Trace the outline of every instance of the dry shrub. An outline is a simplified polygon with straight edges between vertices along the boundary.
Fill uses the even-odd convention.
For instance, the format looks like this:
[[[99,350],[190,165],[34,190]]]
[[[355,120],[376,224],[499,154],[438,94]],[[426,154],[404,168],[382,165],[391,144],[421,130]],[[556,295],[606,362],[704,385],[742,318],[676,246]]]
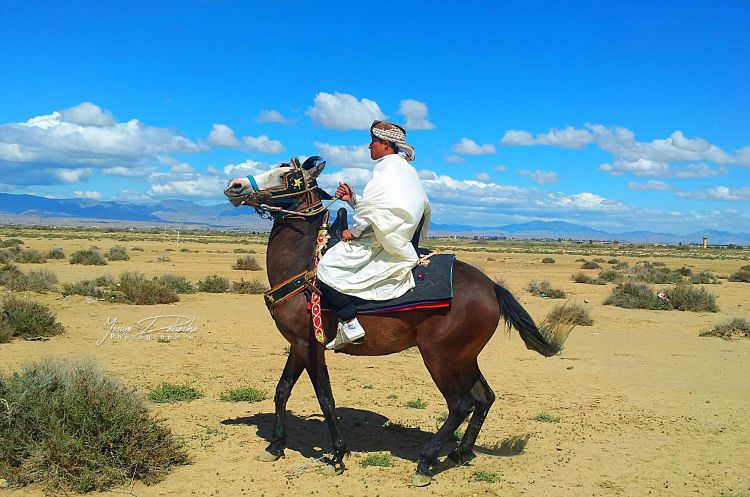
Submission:
[[[28,339],[44,336],[52,336],[61,334],[64,330],[63,325],[56,321],[56,317],[46,305],[14,297],[6,297],[2,303],[2,311],[0,314],[0,319],[7,334],[7,329],[12,330],[12,336]]]
[[[738,340],[742,338],[750,338],[750,325],[744,318],[733,318],[732,320],[726,321],[715,326],[713,329],[700,332],[699,336],[713,336],[722,338],[726,340]]]
[[[545,264],[553,264],[555,263],[555,259],[550,257],[544,257],[541,262]]]
[[[750,265],[745,265],[740,268],[737,272],[733,273],[729,276],[729,281],[736,282],[741,282],[750,283]]]
[[[564,290],[555,288],[554,289],[548,281],[543,281],[539,282],[535,280],[532,280],[527,287],[527,291],[534,294],[538,295],[542,297],[553,298],[565,298],[566,294]]]
[[[572,281],[579,283],[589,284],[592,282],[593,278],[590,276],[582,272],[577,272],[579,273],[572,274],[571,277]]]
[[[107,251],[105,255],[106,258],[111,261],[125,261],[129,260],[129,256],[126,249],[120,246],[114,246]]]
[[[173,289],[177,294],[191,294],[197,291],[194,285],[184,276],[167,273],[159,276],[154,280],[158,283]]]
[[[268,288],[264,283],[257,279],[251,280],[245,280],[241,278],[239,282],[232,282],[232,292],[242,294],[263,294]]]
[[[37,250],[33,249],[25,249],[18,253],[15,258],[15,262],[19,263],[38,264],[46,263],[47,261],[46,256]]]
[[[61,260],[66,258],[65,254],[62,248],[55,248],[49,250],[46,255],[47,259]]]
[[[600,267],[599,263],[592,261],[586,261],[581,265],[580,269],[599,269]]]
[[[124,294],[125,298],[129,303],[139,305],[149,305],[171,303],[179,300],[177,293],[172,288],[153,280],[147,280],[142,273],[136,272],[125,272],[120,277],[119,286],[119,290]]]
[[[19,273],[7,283],[8,289],[15,291],[30,291],[38,293],[44,293],[54,290],[58,280],[55,274],[47,270],[42,270],[38,271],[31,271],[27,274]]]
[[[82,280],[77,282],[63,284],[61,292],[63,296],[76,295],[87,296],[95,298],[101,298],[104,296],[104,292],[94,280]]]
[[[667,295],[671,308],[683,311],[704,312],[718,312],[719,308],[716,302],[716,297],[703,288],[696,288],[691,285],[679,284],[672,288],[663,290]]]
[[[0,476],[14,485],[42,484],[49,493],[104,491],[132,480],[141,480],[148,484],[159,482],[174,466],[188,463],[188,457],[180,443],[163,423],[150,415],[141,399],[133,392],[89,362],[47,360],[27,366],[20,372],[8,377],[0,375],[0,397],[6,401],[0,404]]]
[[[690,279],[691,283],[696,284],[722,284],[718,277],[712,273],[708,271],[704,271],[692,275]]]
[[[630,282],[626,282],[621,284],[616,285],[609,297],[605,300],[604,305],[611,305],[631,309],[669,309],[670,307],[668,303],[659,299],[651,288],[645,284]]]
[[[624,277],[622,273],[613,269],[605,269],[600,272],[598,278],[607,282],[613,282],[622,281]]]
[[[566,325],[574,325],[589,326],[593,325],[593,319],[586,308],[578,304],[572,303],[567,303],[556,307],[551,310],[547,317],[548,320],[552,322],[557,322]]]
[[[7,264],[7,263],[0,266],[0,285],[8,285],[14,280],[18,278],[22,277],[23,273],[18,267],[12,264]]]
[[[197,286],[199,292],[214,293],[224,293],[229,291],[230,287],[230,281],[226,278],[214,274],[208,276],[203,280],[199,281]]]
[[[237,270],[248,270],[257,271],[262,269],[256,260],[254,256],[249,255],[244,257],[238,258],[234,265],[232,267]]]
[[[90,248],[76,251],[71,256],[69,260],[70,264],[93,265],[106,265],[107,261],[101,253],[96,249]]]

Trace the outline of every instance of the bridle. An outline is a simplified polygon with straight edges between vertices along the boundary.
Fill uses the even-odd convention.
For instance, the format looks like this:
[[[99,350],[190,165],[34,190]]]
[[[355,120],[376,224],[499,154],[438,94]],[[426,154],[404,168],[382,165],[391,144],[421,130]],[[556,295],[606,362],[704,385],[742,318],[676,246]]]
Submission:
[[[282,185],[278,187],[260,190],[253,176],[248,176],[253,192],[245,196],[241,203],[254,208],[261,218],[277,220],[293,217],[309,218],[317,215],[324,211],[338,199],[329,195],[318,186],[316,179],[305,174],[305,170],[300,163],[298,158],[293,157],[288,164],[282,164],[281,167],[290,165],[293,169],[282,175]],[[265,202],[272,202],[279,205],[269,205]],[[324,205],[322,200],[332,200]]]

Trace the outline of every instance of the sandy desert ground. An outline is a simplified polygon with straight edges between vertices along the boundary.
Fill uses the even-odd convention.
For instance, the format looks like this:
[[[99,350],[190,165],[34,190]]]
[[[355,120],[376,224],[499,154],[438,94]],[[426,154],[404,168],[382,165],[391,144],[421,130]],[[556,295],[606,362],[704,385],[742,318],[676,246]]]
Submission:
[[[718,296],[719,313],[631,310],[601,305],[612,287],[576,284],[569,277],[580,267],[576,254],[553,254],[557,264],[541,264],[542,254],[457,251],[459,259],[481,266],[489,275],[502,279],[538,321],[560,301],[540,298],[522,290],[531,279],[544,279],[567,291],[571,301],[586,305],[595,321],[593,326],[575,328],[562,355],[547,359],[527,350],[514,330],[509,337],[500,329],[480,356],[480,367],[498,396],[478,440],[477,457],[469,466],[441,468],[430,487],[416,489],[410,485],[419,449],[447,410],[415,350],[380,358],[359,358],[330,353],[328,359],[339,414],[352,452],[343,476],[325,476],[317,459],[329,452],[331,442],[309,382],[303,376],[289,400],[287,457],[271,464],[255,461],[270,440],[273,406],[272,394],[285,360],[286,347],[259,295],[207,294],[180,295],[180,303],[152,306],[114,304],[77,296],[64,298],[58,293],[24,295],[50,305],[67,332],[46,342],[15,341],[0,346],[0,370],[7,374],[28,362],[47,357],[88,358],[145,395],[160,382],[187,383],[201,390],[205,397],[191,402],[150,405],[185,442],[194,463],[176,469],[162,482],[151,487],[136,483],[129,491],[138,496],[243,495],[450,496],[454,495],[551,496],[697,496],[744,495],[750,488],[750,361],[750,340],[732,342],[698,336],[699,332],[731,317],[750,318],[750,284],[726,282],[707,287]],[[264,273],[232,271],[237,246],[256,249],[262,262],[265,249],[260,238],[242,246],[238,239],[208,244],[188,240],[176,245],[174,238],[120,241],[92,235],[93,239],[54,240],[22,236],[28,247],[44,250],[63,246],[66,253],[95,244],[105,250],[114,245],[126,246],[132,259],[101,267],[70,265],[67,260],[51,260],[42,265],[22,265],[24,270],[47,269],[55,272],[62,283],[136,269],[148,275],[179,273],[195,281],[213,272],[237,281],[240,276],[265,278]],[[197,330],[187,338],[165,342],[110,337],[98,346],[113,318],[126,327],[151,316],[189,316]],[[715,260],[663,257],[667,266],[729,274],[748,262],[739,259]],[[231,403],[218,400],[222,390],[251,385],[271,394],[260,403]],[[391,453],[393,467],[362,467],[361,460],[372,453]],[[2,496],[43,496],[38,487],[0,490]],[[475,481],[477,470],[497,474],[496,483]],[[426,409],[407,408],[405,402],[419,398],[427,403]],[[631,263],[644,258],[620,256],[614,247],[609,255]],[[541,412],[560,419],[557,423],[535,420]],[[509,440],[520,440],[516,450],[509,450]],[[157,262],[158,257],[167,255],[171,262]]]

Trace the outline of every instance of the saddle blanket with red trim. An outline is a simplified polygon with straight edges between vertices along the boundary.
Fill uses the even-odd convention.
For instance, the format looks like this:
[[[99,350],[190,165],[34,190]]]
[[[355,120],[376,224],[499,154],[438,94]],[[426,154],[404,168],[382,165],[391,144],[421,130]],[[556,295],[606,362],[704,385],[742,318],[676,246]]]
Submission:
[[[416,309],[450,307],[450,303],[453,296],[452,273],[455,254],[436,254],[426,259],[426,265],[417,265],[412,271],[415,283],[415,287],[398,298],[384,301],[372,301],[351,297],[359,313],[364,314],[389,313],[407,311]]]

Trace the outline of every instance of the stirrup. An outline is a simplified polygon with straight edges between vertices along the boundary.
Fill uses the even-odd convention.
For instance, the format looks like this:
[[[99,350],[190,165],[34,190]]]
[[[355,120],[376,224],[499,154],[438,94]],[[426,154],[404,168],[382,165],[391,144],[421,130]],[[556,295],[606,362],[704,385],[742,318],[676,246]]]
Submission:
[[[360,335],[353,338],[349,338],[344,332],[343,329],[339,328],[336,333],[336,337],[325,346],[326,350],[338,350],[349,344],[358,345],[362,343],[362,338],[364,337],[364,333]]]

